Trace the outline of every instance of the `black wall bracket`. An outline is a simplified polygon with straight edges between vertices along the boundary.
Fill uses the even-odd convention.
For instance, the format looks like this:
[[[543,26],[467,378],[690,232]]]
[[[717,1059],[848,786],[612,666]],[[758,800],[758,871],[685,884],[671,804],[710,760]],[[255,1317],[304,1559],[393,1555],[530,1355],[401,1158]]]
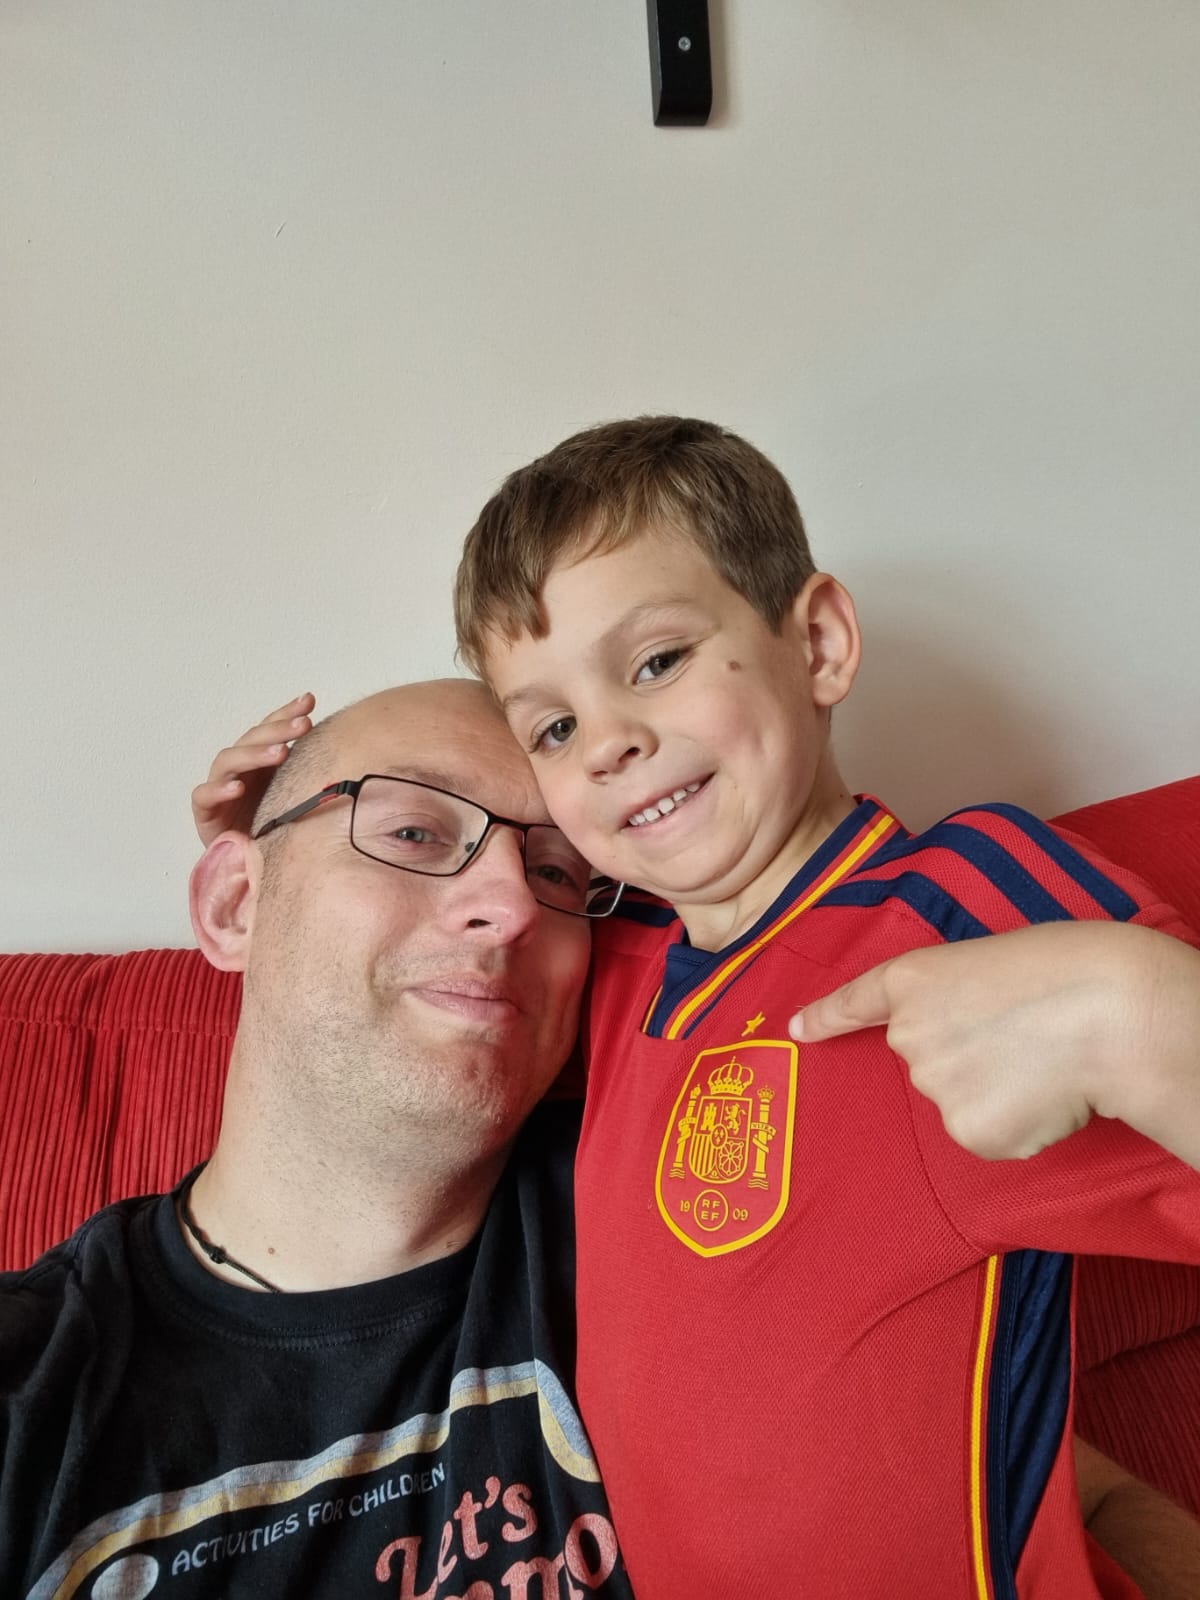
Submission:
[[[712,78],[708,10],[707,0],[647,0],[653,111],[655,125],[663,126],[699,126],[707,123],[712,104]]]

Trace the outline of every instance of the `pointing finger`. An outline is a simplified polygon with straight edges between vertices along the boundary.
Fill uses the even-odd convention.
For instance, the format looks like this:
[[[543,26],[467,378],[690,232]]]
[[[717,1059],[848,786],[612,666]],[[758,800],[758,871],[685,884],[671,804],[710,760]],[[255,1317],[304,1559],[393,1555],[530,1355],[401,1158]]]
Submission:
[[[806,1043],[822,1041],[866,1028],[888,1024],[891,1017],[891,1006],[887,991],[886,976],[891,963],[884,962],[811,1003],[789,1020],[789,1032],[794,1039]]]

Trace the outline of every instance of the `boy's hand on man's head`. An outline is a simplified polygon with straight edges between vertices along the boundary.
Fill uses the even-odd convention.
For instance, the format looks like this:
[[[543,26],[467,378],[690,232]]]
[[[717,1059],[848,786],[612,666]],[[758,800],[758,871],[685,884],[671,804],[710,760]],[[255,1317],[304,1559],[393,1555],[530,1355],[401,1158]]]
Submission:
[[[872,1026],[886,1026],[889,1046],[907,1062],[914,1087],[938,1104],[949,1136],[979,1156],[994,1159],[1030,1156],[1082,1127],[1094,1112],[1123,1119],[1193,1164],[1200,1164],[1200,1133],[1193,1127],[1200,1069],[1200,954],[1186,945],[1145,928],[1111,922],[1051,923],[985,938],[908,952],[872,969],[799,1012],[789,1025],[794,1038],[809,1044]]]
[[[205,781],[193,789],[191,799],[193,819],[202,844],[206,847],[223,832],[231,829],[249,832],[258,807],[273,774],[287,757],[289,743],[312,729],[311,713],[316,703],[313,694],[306,692],[268,715],[215,757]]]

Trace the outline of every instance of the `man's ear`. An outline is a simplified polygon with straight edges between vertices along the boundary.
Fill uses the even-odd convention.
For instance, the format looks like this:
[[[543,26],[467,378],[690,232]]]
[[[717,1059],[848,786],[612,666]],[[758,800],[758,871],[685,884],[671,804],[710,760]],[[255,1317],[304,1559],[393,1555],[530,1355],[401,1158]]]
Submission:
[[[844,586],[829,574],[818,572],[810,577],[792,603],[791,618],[806,642],[813,701],[817,706],[831,707],[841,702],[850,691],[861,660],[861,637],[853,600]]]
[[[191,871],[189,882],[189,911],[197,944],[210,963],[221,971],[245,971],[262,875],[261,849],[243,833],[229,830],[216,837]]]

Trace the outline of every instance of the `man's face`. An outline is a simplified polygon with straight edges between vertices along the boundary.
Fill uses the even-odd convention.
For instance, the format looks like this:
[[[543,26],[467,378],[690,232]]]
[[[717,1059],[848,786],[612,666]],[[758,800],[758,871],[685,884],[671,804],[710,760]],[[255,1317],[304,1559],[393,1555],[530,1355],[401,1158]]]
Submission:
[[[684,910],[755,895],[767,904],[832,824],[816,780],[827,742],[825,711],[813,693],[807,630],[789,613],[776,633],[716,571],[691,540],[652,531],[613,551],[553,568],[541,596],[549,628],[547,637],[495,641],[487,656],[487,675],[533,768],[550,811],[577,848],[600,870],[652,890]]]
[[[538,905],[527,886],[517,833],[497,827],[468,868],[455,877],[423,878],[358,854],[349,842],[350,799],[340,797],[289,825],[263,847],[277,850],[257,905],[246,975],[246,1020],[261,1050],[288,1050],[296,1095],[317,1095],[328,1109],[331,1140],[367,1127],[373,1137],[394,1125],[411,1138],[414,1119],[425,1119],[432,1139],[456,1138],[477,1149],[504,1143],[548,1087],[572,1046],[589,953],[587,922]],[[531,822],[548,819],[528,766],[480,685],[451,682],[387,691],[343,713],[329,733],[327,766],[312,788],[371,772],[407,777],[452,790],[496,812]]]

